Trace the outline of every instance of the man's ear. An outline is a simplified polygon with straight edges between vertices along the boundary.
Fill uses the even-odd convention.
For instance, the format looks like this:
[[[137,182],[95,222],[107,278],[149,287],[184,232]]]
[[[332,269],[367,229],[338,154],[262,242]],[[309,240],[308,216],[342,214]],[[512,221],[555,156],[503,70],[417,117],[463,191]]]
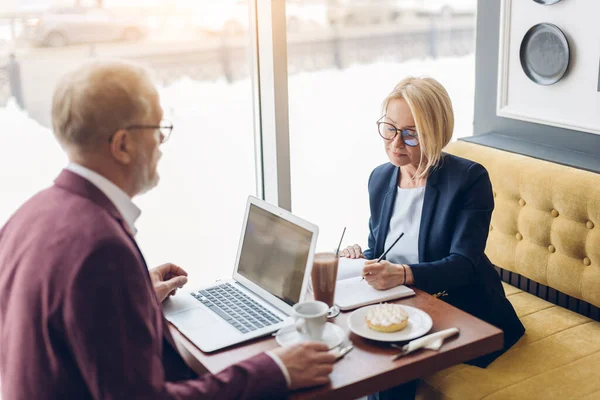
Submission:
[[[110,150],[113,157],[119,162],[123,164],[127,164],[131,163],[132,159],[132,155],[134,150],[134,144],[131,138],[130,133],[126,130],[118,130],[112,137],[110,144]]]

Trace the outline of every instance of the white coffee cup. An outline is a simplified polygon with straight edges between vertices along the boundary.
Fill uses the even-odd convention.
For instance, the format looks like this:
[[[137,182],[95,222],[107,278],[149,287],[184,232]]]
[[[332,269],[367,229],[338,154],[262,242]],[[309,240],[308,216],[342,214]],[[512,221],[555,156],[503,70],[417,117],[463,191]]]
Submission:
[[[329,307],[326,303],[319,301],[306,301],[304,302],[298,303],[293,306],[294,313],[293,315],[295,322],[296,330],[308,339],[312,340],[321,341],[327,318]]]

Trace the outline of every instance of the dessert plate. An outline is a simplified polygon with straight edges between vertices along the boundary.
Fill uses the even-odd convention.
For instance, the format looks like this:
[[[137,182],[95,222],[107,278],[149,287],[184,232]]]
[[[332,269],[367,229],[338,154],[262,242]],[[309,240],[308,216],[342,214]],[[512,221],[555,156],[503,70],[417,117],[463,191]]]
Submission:
[[[406,327],[400,331],[388,333],[384,332],[380,332],[370,329],[366,323],[365,318],[369,309],[378,305],[370,305],[356,310],[349,315],[348,320],[348,327],[355,334],[368,339],[387,342],[395,342],[412,340],[429,332],[433,324],[431,317],[425,312],[417,308],[409,306],[401,305],[404,310],[408,313],[408,323]]]

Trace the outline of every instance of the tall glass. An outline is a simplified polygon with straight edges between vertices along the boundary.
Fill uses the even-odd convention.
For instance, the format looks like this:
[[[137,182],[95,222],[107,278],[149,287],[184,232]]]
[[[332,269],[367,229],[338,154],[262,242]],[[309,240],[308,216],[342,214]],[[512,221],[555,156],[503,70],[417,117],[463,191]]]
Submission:
[[[315,300],[321,301],[327,304],[330,308],[328,314],[328,318],[336,317],[340,312],[339,307],[334,304],[335,292],[338,268],[339,257],[334,252],[324,252],[315,254],[313,264],[311,277],[314,296]]]

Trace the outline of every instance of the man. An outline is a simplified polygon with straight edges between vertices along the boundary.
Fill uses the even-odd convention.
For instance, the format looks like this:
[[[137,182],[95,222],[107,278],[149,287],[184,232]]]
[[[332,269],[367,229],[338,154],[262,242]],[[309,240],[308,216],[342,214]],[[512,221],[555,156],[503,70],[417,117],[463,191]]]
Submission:
[[[287,396],[288,390],[326,383],[335,359],[323,344],[311,343],[261,354],[214,375],[196,376],[178,354],[162,313],[161,302],[187,281],[186,272],[170,263],[149,271],[136,244],[134,223],[140,212],[130,198],[147,191],[158,183],[157,164],[161,155],[158,147],[168,136],[172,127],[161,124],[162,114],[158,94],[147,73],[140,67],[120,62],[102,62],[85,66],[68,75],[58,86],[53,97],[52,116],[54,132],[70,161],[53,186],[37,194],[17,211],[0,232],[0,374],[4,399],[220,399],[281,398]]]

